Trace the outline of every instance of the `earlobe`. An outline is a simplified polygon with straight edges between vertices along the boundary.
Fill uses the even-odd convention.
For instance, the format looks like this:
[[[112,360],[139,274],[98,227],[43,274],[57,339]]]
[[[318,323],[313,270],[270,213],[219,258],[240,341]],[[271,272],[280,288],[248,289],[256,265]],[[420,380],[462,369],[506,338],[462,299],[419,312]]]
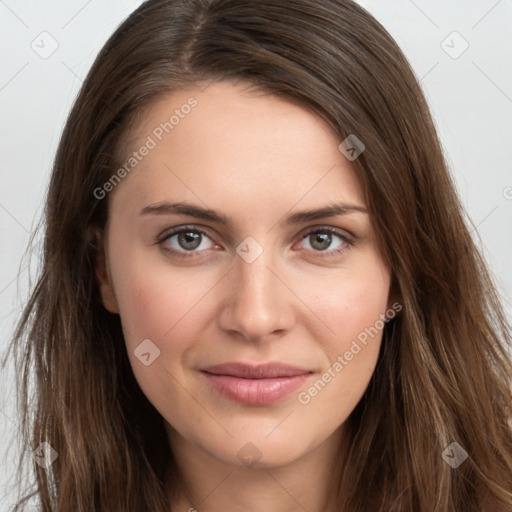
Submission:
[[[100,293],[104,307],[111,313],[119,313],[118,303],[117,302],[112,285],[111,279],[108,271],[107,258],[103,237],[103,232],[96,230],[91,234],[90,239],[96,250],[95,267],[95,273],[99,288]]]

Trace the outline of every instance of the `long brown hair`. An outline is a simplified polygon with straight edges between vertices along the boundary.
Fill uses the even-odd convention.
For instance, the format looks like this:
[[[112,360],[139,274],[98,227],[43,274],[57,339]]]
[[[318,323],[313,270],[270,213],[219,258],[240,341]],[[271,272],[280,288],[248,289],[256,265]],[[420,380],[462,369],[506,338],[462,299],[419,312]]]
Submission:
[[[162,418],[140,390],[129,364],[118,315],[108,314],[101,302],[94,271],[98,248],[89,234],[96,228],[101,230],[107,218],[108,197],[102,200],[94,194],[117,170],[127,134],[143,110],[161,95],[189,85],[218,80],[243,81],[265,91],[300,101],[328,122],[343,141],[351,133],[363,141],[366,149],[354,162],[365,191],[371,219],[393,274],[393,285],[403,307],[400,315],[386,325],[377,368],[363,397],[346,422],[347,442],[340,456],[341,480],[332,483],[340,512],[477,512],[509,512],[512,508],[512,362],[507,350],[512,336],[490,276],[465,219],[424,96],[406,58],[386,30],[363,8],[348,0],[147,0],[121,24],[99,53],[70,112],[55,159],[46,205],[43,267],[12,341],[17,371],[24,450],[19,465],[32,449],[47,441],[59,456],[47,469],[33,463],[36,488],[42,511],[169,512],[169,485],[179,485]],[[441,456],[454,441],[467,452],[467,459],[455,470]]]

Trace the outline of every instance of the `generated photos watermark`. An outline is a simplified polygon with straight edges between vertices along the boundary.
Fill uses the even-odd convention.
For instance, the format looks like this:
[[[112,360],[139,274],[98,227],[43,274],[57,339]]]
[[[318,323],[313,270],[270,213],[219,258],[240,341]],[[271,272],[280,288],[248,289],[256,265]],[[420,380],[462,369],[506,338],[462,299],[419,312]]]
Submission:
[[[357,339],[353,340],[348,350],[345,351],[343,355],[339,355],[336,360],[307,390],[298,394],[298,400],[301,404],[306,405],[325,388],[325,386],[333,380],[367,344],[369,340],[378,335],[383,329],[386,323],[393,319],[402,309],[402,305],[396,302],[387,310],[385,314],[381,314],[379,319],[371,326],[366,328],[358,334]]]
[[[175,109],[173,113],[168,120],[161,123],[152,130],[151,134],[147,136],[145,141],[127,160],[102,186],[94,189],[93,194],[96,199],[100,200],[105,198],[108,192],[112,191],[132,170],[136,168],[141,161],[164,139],[165,135],[169,134],[199,103],[194,97],[190,97],[179,109]]]

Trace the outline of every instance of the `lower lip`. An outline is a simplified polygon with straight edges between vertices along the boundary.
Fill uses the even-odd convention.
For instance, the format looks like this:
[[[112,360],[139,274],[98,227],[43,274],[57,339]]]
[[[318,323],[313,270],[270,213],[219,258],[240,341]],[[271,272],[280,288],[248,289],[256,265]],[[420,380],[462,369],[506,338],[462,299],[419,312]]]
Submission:
[[[303,374],[291,377],[285,377],[262,379],[249,379],[223,375],[216,375],[204,372],[203,373],[210,383],[220,394],[234,401],[248,405],[264,405],[273,403],[285,397],[300,387],[311,374]]]

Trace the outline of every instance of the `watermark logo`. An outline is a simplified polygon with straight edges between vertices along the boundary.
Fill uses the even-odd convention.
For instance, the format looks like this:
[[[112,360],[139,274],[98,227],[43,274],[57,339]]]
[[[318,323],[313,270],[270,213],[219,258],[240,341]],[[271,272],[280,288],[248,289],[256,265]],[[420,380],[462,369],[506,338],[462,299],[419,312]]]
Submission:
[[[441,48],[453,59],[457,59],[469,48],[469,44],[465,38],[457,31],[452,31],[441,43]]]
[[[156,345],[149,339],[145,339],[134,349],[134,354],[145,366],[149,366],[160,356],[161,352],[157,345]]]
[[[262,453],[252,442],[248,442],[238,451],[237,456],[244,466],[248,467],[252,467],[261,459]]]
[[[237,246],[236,251],[247,263],[251,263],[255,261],[263,252],[263,248],[254,238],[250,236],[246,238]]]
[[[458,468],[468,457],[468,453],[456,442],[452,442],[441,454],[442,458],[454,469]]]
[[[32,451],[32,457],[38,465],[45,469],[46,469],[52,465],[54,461],[58,458],[58,454],[49,443],[43,441],[37,448]]]
[[[31,43],[31,47],[34,52],[41,58],[45,60],[47,59],[58,49],[59,45],[57,41],[51,34],[46,31],[42,31]]]
[[[366,147],[362,141],[354,134],[350,134],[344,141],[339,144],[338,149],[349,161],[353,161],[359,157],[364,151]]]

